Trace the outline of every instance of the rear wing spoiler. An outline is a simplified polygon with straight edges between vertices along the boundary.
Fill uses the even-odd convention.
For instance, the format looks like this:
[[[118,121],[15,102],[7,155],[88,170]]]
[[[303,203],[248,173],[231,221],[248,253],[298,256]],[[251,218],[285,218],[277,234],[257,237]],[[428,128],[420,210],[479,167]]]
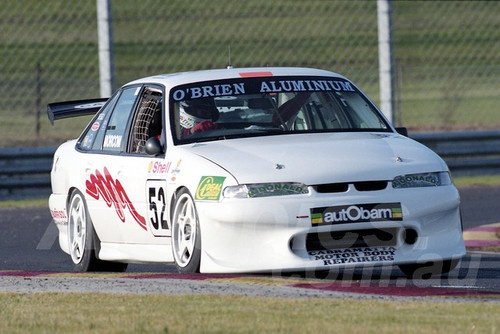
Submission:
[[[47,112],[50,123],[53,125],[55,120],[73,117],[88,115],[92,115],[96,113],[100,110],[103,105],[108,101],[108,98],[97,98],[99,99],[80,100],[70,101],[51,103],[47,105]]]

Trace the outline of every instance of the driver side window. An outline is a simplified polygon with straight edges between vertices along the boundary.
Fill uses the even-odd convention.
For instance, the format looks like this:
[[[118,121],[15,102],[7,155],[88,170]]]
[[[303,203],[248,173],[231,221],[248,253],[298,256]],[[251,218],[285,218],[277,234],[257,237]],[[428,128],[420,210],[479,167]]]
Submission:
[[[163,129],[163,119],[162,115],[163,95],[161,89],[154,87],[145,87],[140,97],[134,121],[131,129],[130,142],[128,152],[141,154],[145,153],[145,146],[146,142],[149,138],[156,137],[164,147],[165,135]]]

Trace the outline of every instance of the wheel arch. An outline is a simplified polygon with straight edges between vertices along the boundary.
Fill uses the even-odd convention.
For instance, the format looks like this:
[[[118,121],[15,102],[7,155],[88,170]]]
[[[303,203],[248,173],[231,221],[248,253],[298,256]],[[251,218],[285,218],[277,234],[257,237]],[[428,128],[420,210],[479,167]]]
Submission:
[[[172,222],[175,206],[176,201],[180,192],[185,189],[190,193],[189,189],[185,186],[179,186],[173,191],[169,204],[169,217],[170,223]]]
[[[66,208],[68,208],[70,203],[71,199],[72,196],[75,191],[79,191],[78,188],[73,186],[68,189],[68,192],[66,200]]]

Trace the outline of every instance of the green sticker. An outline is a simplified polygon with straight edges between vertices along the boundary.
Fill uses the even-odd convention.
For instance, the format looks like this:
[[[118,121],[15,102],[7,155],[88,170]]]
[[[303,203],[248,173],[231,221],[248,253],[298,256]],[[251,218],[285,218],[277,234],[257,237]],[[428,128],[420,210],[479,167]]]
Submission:
[[[219,200],[225,178],[226,177],[214,176],[203,176],[200,180],[199,184],[196,191],[195,199],[200,200]]]

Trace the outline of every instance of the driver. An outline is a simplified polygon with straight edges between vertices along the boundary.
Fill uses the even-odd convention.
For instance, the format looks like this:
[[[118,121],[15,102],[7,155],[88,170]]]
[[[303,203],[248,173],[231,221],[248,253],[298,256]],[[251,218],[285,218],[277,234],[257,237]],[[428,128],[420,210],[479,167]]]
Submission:
[[[180,104],[180,123],[182,130],[182,135],[185,136],[196,132],[210,130],[217,128],[216,122],[219,116],[219,112],[212,97],[199,99],[182,101]]]

